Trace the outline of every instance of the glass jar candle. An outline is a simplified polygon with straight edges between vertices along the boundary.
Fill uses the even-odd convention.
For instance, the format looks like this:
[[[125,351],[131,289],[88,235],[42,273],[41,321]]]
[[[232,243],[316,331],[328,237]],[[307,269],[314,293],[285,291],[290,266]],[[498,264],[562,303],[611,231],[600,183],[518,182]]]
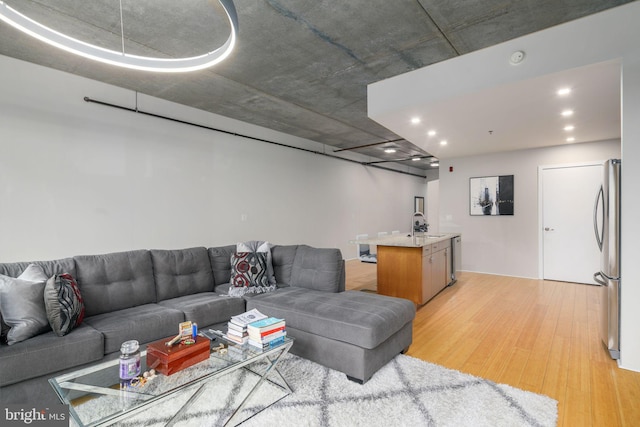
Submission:
[[[130,340],[124,342],[121,346],[121,353],[119,366],[120,368],[120,379],[129,380],[139,376],[141,372],[141,362],[140,357],[139,344],[137,340]]]

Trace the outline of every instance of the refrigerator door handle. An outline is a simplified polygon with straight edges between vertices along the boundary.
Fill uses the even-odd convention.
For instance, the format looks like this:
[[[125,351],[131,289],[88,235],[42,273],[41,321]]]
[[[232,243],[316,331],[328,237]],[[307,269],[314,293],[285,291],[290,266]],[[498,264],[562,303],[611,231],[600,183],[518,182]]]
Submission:
[[[601,236],[597,221],[598,207],[600,200],[602,200],[603,218],[604,222],[604,195],[603,186],[601,185],[595,201],[593,218],[594,222],[594,230],[597,243],[600,250],[602,252],[603,244],[603,236]],[[604,223],[603,226],[604,228]]]
[[[603,277],[601,272],[598,272],[593,275],[593,280],[601,286],[607,286],[606,280],[605,282],[603,279]]]

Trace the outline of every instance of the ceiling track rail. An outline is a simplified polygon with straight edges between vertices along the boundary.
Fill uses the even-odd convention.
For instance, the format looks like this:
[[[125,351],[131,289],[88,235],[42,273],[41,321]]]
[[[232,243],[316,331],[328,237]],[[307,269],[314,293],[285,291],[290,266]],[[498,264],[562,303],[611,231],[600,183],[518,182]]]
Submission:
[[[163,115],[144,111],[137,108],[133,108],[98,100],[86,96],[82,99],[86,102],[127,111],[170,121],[196,127],[213,131],[225,134],[239,137],[283,147],[344,161],[370,167],[397,173],[426,179],[426,176],[418,174],[375,165],[368,162],[364,162],[345,158],[319,151],[294,146],[257,137],[242,134],[192,122]]]
[[[364,164],[368,166],[369,166],[381,163],[396,162],[412,161],[417,158],[420,159],[425,159],[434,158],[434,156],[411,156],[413,157],[409,157],[394,159],[384,160],[368,162],[362,163]]]
[[[402,141],[405,139],[401,138],[399,139],[389,140],[361,145],[352,147],[344,148],[337,149],[332,151],[335,153],[343,151],[355,150],[363,148],[366,148],[383,144],[397,142]]]

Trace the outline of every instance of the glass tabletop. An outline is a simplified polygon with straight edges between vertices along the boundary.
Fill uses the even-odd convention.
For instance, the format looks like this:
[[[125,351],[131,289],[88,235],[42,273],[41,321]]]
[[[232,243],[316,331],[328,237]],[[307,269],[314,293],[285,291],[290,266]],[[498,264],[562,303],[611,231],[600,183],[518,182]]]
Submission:
[[[63,403],[69,404],[72,417],[79,425],[107,425],[146,409],[151,403],[238,369],[263,359],[288,351],[293,342],[292,338],[287,337],[284,342],[270,349],[261,350],[247,344],[242,345],[223,341],[227,350],[222,352],[214,350],[220,344],[220,339],[211,342],[210,349],[213,348],[208,359],[168,376],[159,374],[145,381],[121,381],[119,377],[119,359],[99,363],[95,365],[53,378],[48,380]],[[147,349],[141,352],[141,372],[149,371],[147,364]]]

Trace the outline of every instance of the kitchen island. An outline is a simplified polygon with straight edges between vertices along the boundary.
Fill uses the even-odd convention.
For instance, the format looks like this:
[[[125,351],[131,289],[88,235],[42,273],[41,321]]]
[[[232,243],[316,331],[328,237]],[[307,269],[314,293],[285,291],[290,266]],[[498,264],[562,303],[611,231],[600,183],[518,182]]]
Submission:
[[[356,241],[351,242],[377,246],[377,293],[384,295],[399,297],[409,299],[417,305],[423,305],[453,281],[452,270],[452,254],[451,245],[452,239],[459,238],[459,233],[415,236],[399,235]]]

